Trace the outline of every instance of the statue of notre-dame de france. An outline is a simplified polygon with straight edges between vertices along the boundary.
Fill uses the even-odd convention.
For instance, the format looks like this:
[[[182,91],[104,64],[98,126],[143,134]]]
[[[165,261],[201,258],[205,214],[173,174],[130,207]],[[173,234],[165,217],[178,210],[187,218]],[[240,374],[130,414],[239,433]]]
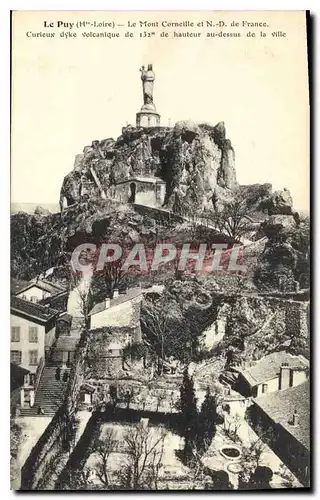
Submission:
[[[136,127],[152,127],[160,125],[160,116],[157,112],[153,100],[154,85],[155,75],[152,64],[148,64],[146,70],[144,65],[140,68],[142,84],[143,94],[143,104],[140,111],[136,114]]]
[[[147,71],[143,65],[140,69],[143,89],[143,96],[144,104],[152,104],[153,102],[153,90],[154,86],[155,74],[152,67],[152,63],[147,66]]]

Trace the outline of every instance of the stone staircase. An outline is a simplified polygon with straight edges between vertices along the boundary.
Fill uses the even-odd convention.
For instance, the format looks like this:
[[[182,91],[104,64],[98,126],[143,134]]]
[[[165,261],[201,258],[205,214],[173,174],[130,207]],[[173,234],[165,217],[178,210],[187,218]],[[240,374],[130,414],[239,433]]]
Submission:
[[[62,403],[65,392],[67,386],[67,382],[63,382],[62,377],[65,372],[70,372],[69,368],[61,369],[61,375],[60,380],[56,380],[55,376],[57,367],[45,366],[42,373],[35,397],[35,402],[33,408],[21,408],[20,413],[21,416],[42,416],[46,417],[54,415]],[[38,415],[38,411],[39,405],[43,409],[44,415]]]

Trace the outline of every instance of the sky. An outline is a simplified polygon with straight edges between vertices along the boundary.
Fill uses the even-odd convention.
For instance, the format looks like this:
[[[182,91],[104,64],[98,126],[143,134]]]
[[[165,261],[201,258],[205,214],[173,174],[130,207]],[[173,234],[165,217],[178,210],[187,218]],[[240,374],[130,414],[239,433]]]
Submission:
[[[307,64],[304,14],[297,12],[272,12],[170,12],[149,13],[127,12],[19,12],[14,14],[13,27],[12,129],[11,150],[11,202],[16,203],[57,203],[63,178],[73,167],[74,157],[95,139],[117,138],[126,124],[135,124],[135,115],[142,105],[142,91],[139,68],[144,64],[152,63],[156,76],[154,91],[154,101],[163,126],[183,120],[216,124],[222,120],[235,151],[235,163],[238,181],[242,184],[270,182],[275,189],[290,188],[296,210],[309,210],[309,121]],[[155,37],[150,40],[135,38],[83,38],[79,29],[77,39],[66,39],[60,36],[61,29],[55,29],[56,38],[26,37],[27,31],[44,32],[44,20],[73,22],[84,19],[92,21],[114,20],[120,24],[142,20],[180,20],[223,19],[228,23],[234,20],[267,21],[270,26],[267,38],[188,38],[170,39]],[[271,38],[271,30],[281,30],[287,33],[285,38]],[[209,31],[195,28],[189,31]]]

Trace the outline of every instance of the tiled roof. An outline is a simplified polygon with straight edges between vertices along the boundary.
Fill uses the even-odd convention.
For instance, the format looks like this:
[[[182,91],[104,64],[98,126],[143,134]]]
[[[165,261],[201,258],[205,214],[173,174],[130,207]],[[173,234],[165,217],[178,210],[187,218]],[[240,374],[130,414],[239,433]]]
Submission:
[[[81,385],[81,391],[90,393],[94,393],[96,389],[95,388],[95,387],[85,382]]]
[[[124,294],[120,294],[119,296],[115,298],[110,300],[110,305],[109,309],[130,300],[132,300],[142,294],[145,291],[142,289],[137,287],[137,288],[130,289],[127,293]],[[101,312],[105,310],[106,308],[106,302],[104,301],[95,305],[90,312],[90,316]]]
[[[284,351],[276,352],[266,356],[259,361],[253,366],[241,371],[242,375],[249,383],[252,386],[260,384],[277,377],[279,374],[282,363],[288,363],[289,367],[294,368],[307,368],[309,365],[307,359],[302,356],[294,356]]]
[[[12,315],[13,314],[25,316],[31,319],[36,322],[45,323],[53,318],[59,314],[59,311],[30,301],[24,300],[15,296],[11,296],[11,305],[10,307]]]
[[[135,176],[121,181],[116,184],[123,184],[133,182],[138,182],[156,184],[167,184],[163,180],[157,177],[151,176]]]
[[[71,325],[72,323],[72,319],[73,319],[72,315],[71,315],[67,313],[64,313],[60,315],[57,319],[57,321],[60,320],[58,321],[63,321]]]
[[[56,350],[65,351],[75,351],[77,345],[79,341],[79,338],[70,336],[60,336],[57,341],[55,348]]]
[[[64,291],[64,289],[58,285],[52,283],[44,280],[42,279],[36,279],[38,280],[33,280],[31,281],[22,289],[19,291],[21,292],[25,291],[35,286],[36,287],[42,290],[52,294],[57,294]]]
[[[310,447],[310,395],[309,382],[307,381],[297,386],[264,395],[253,400],[254,404],[260,407],[275,423],[279,424],[308,450]],[[293,413],[296,410],[298,418],[298,424],[294,426],[291,422]]]

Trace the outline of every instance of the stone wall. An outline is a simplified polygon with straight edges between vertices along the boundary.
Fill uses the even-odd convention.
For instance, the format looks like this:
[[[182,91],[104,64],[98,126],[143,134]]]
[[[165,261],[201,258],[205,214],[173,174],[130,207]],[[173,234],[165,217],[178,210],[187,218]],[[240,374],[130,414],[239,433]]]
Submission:
[[[21,491],[47,489],[47,485],[53,476],[53,472],[63,453],[63,448],[64,430],[66,427],[66,422],[65,407],[61,406],[44,432],[32,450],[21,471]]]
[[[87,459],[91,453],[91,446],[99,434],[102,422],[97,413],[93,413],[87,424],[83,433],[77,444],[72,452],[66,465],[60,475],[55,485],[55,490],[70,490],[75,483],[74,478],[75,471],[82,471],[85,465]]]
[[[54,483],[56,479],[55,473],[64,466],[68,458],[70,450],[73,444],[74,435],[75,431],[74,422],[80,391],[84,378],[84,371],[87,354],[89,338],[84,330],[81,336],[77,349],[73,365],[71,369],[65,400],[40,438],[32,450],[21,471],[21,490],[49,490],[54,489]]]
[[[160,225],[167,226],[173,224],[180,224],[186,221],[182,216],[173,213],[169,211],[144,205],[134,204],[133,209],[139,214],[144,216],[148,216],[153,219],[157,221]]]

